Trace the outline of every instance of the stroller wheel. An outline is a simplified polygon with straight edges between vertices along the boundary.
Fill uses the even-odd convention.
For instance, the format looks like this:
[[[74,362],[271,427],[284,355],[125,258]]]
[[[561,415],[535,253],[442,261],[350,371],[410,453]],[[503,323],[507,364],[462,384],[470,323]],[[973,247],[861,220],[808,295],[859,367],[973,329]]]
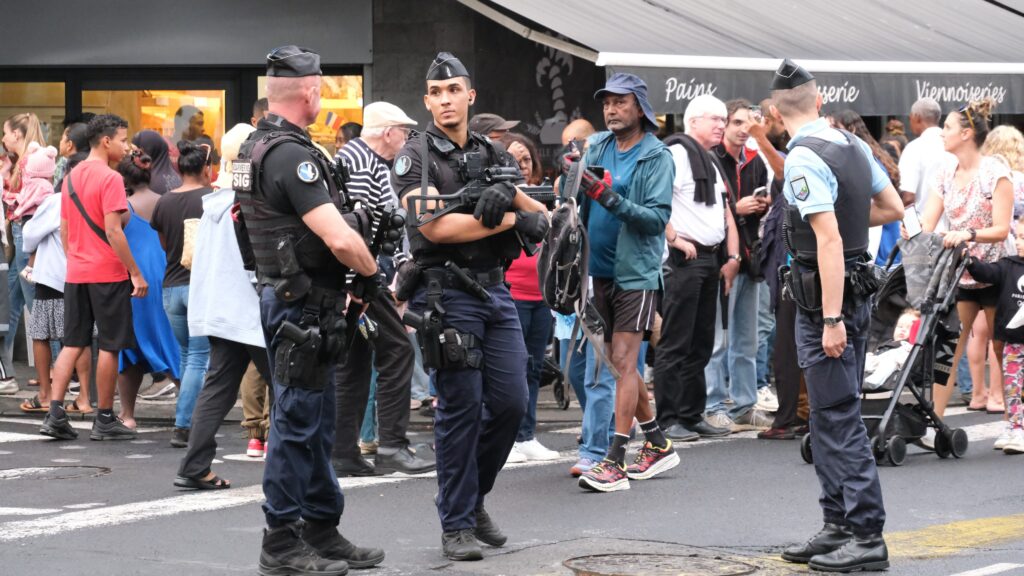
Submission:
[[[800,453],[803,460],[808,464],[813,464],[813,457],[811,449],[811,435],[808,433],[803,436],[801,440],[800,447]]]
[[[882,462],[886,455],[886,446],[884,437],[878,436],[874,436],[870,438],[870,445],[873,455],[875,458],[876,462]]]
[[[893,436],[888,442],[885,453],[888,462],[894,466],[900,466],[905,463],[907,454],[907,449],[905,440],[899,436]]]
[[[956,428],[950,431],[950,437],[949,441],[952,454],[955,458],[961,458],[966,454],[969,442],[967,434],[963,429]]]
[[[940,458],[945,459],[952,455],[952,443],[949,437],[941,430],[938,430],[935,436],[934,443],[934,448],[935,452]]]

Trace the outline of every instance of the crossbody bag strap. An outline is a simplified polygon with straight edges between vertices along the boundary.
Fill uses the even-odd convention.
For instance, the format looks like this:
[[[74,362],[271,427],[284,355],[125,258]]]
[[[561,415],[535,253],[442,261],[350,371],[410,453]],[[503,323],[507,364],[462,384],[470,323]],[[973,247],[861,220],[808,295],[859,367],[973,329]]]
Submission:
[[[94,222],[87,213],[80,199],[74,189],[72,176],[70,173],[67,178],[68,188],[68,194],[87,224],[104,243],[111,245],[103,229]]]

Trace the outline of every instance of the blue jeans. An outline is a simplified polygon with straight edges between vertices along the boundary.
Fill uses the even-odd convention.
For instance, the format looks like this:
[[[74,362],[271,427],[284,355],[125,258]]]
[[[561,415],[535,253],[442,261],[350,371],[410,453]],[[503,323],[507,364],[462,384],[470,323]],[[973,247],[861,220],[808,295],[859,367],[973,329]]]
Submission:
[[[970,371],[970,365],[967,359],[966,350],[958,366],[958,371],[956,380],[957,386],[961,394],[972,394],[973,384],[972,377]]]
[[[208,338],[204,336],[190,337],[188,326],[188,307],[189,285],[165,287],[162,295],[164,308],[179,346],[181,355],[181,385],[176,407],[175,427],[179,428],[190,429],[193,411],[204,380],[208,364],[210,351]]]
[[[582,349],[579,351],[573,350],[570,360],[571,364],[568,372],[569,382],[580,405],[581,411],[585,411],[586,407],[586,394],[584,386],[584,380],[586,368],[586,361],[588,345],[585,338],[582,343]],[[559,340],[560,364],[564,369],[568,357],[569,359],[569,339]],[[581,341],[577,341],[577,348],[581,345]]]
[[[18,327],[23,314],[23,309],[27,307],[31,311],[34,298],[34,285],[26,281],[19,274],[28,264],[29,255],[23,251],[23,244],[22,225],[18,223],[12,223],[12,241],[16,252],[8,270],[9,310],[8,331],[4,338],[2,354],[2,360],[9,371],[8,376],[14,377],[13,351]]]
[[[376,400],[377,379],[378,375],[377,369],[373,368],[371,374],[369,394],[362,425],[360,432],[360,440],[365,443],[371,443],[377,440],[377,423]]]
[[[431,383],[429,375],[424,370],[422,366],[422,356],[414,333],[408,333],[407,335],[411,341],[415,357],[415,361],[413,367],[413,372],[411,384],[411,398],[417,400],[422,400],[433,397],[431,390]]]
[[[602,363],[600,371],[595,380],[596,359],[592,345],[586,347],[586,362],[584,380],[585,402],[581,398],[580,403],[586,406],[583,413],[582,432],[582,443],[579,449],[579,457],[599,461],[605,457],[615,432],[615,399],[616,383],[606,364]],[[642,375],[648,343],[644,342],[638,355],[638,371]]]
[[[725,412],[734,420],[745,414],[757,403],[757,373],[756,369],[759,289],[759,284],[744,274],[739,274],[734,281],[728,300],[728,331],[721,330],[720,316],[723,312],[719,306],[715,327],[715,339],[712,357],[705,370],[708,394],[706,413],[711,414]],[[723,402],[730,397],[734,403],[730,408]]]
[[[758,325],[757,331],[758,337],[757,366],[757,389],[769,387],[769,376],[771,359],[774,351],[775,329],[775,314],[771,311],[770,300],[770,289],[767,282],[759,282]]]
[[[540,375],[548,342],[550,341],[553,321],[550,309],[541,301],[514,301],[517,311],[528,355],[527,368],[528,401],[526,413],[521,421],[517,435],[516,442],[524,442],[534,439],[536,424],[536,411],[540,380]]]

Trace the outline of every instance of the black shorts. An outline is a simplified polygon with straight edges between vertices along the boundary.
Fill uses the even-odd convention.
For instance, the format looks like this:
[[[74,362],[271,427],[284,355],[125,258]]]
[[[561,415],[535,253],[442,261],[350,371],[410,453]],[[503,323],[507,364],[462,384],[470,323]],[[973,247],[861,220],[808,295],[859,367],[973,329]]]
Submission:
[[[996,307],[999,301],[999,288],[996,286],[990,286],[983,288],[971,288],[957,287],[956,302],[971,302],[976,303],[983,307]]]
[[[612,342],[612,334],[616,332],[641,333],[648,338],[654,325],[655,314],[660,298],[660,290],[626,290],[616,286],[613,280],[594,278],[593,283],[593,302],[604,323],[604,341]]]
[[[93,326],[95,322],[98,334],[96,339],[99,349],[114,352],[137,347],[133,327],[131,298],[132,286],[130,281],[126,280],[121,282],[84,284],[66,283],[64,295],[65,327],[62,343],[66,346],[77,347],[89,347],[93,340]]]

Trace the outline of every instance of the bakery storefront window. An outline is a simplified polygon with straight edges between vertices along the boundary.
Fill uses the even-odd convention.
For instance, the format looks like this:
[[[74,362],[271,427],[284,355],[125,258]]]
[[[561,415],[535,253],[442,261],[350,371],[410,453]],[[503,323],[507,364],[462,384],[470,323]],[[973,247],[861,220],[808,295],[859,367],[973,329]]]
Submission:
[[[123,117],[128,122],[130,136],[142,130],[153,130],[161,134],[172,146],[172,156],[176,151],[176,145],[180,140],[196,141],[209,144],[217,149],[224,132],[225,120],[225,90],[166,90],[86,90],[82,92],[83,111],[99,114],[110,113]]]
[[[63,128],[62,124],[65,116],[65,84],[61,82],[0,82],[0,120],[4,120],[15,114],[30,112],[35,114],[40,120],[42,130],[47,142],[57,147],[61,139]]]
[[[332,153],[336,151],[335,138],[338,131],[345,124],[351,122],[362,124],[363,98],[363,77],[358,75],[350,76],[323,76],[321,87],[321,110],[315,123],[308,127],[313,140],[323,146]],[[266,76],[260,76],[258,80],[258,98],[266,97]]]

